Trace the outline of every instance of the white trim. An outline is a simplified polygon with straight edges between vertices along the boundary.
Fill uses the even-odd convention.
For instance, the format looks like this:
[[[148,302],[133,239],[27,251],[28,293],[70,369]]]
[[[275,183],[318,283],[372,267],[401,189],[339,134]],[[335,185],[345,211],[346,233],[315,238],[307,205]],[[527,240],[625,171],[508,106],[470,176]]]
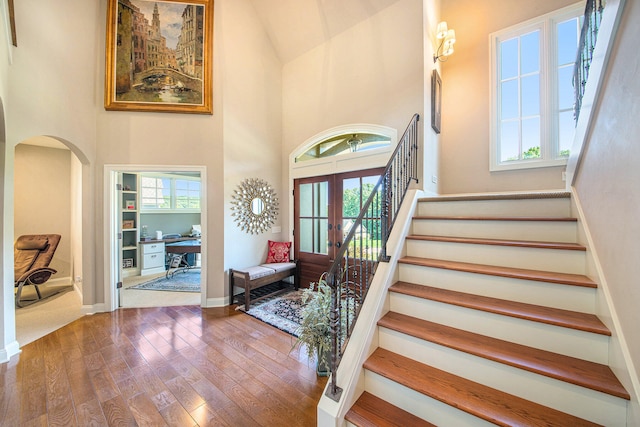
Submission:
[[[582,159],[583,148],[587,142],[587,138],[590,131],[593,116],[595,112],[595,106],[598,102],[603,86],[610,55],[619,26],[626,0],[608,0],[604,9],[597,40],[595,47],[583,98],[578,122],[575,130],[573,143],[571,149],[570,157],[567,163],[566,174],[566,187],[568,191],[575,183],[575,178]]]
[[[116,176],[118,172],[127,172],[131,173],[140,172],[199,172],[201,180],[201,218],[206,219],[201,224],[202,230],[201,253],[207,254],[207,235],[206,166],[146,165],[124,165],[110,164],[104,166],[104,201],[103,205],[104,225],[103,236],[105,244],[104,271],[104,306],[97,304],[90,306],[83,306],[83,313],[93,313],[103,311],[113,311],[118,308],[117,293],[115,286],[117,274],[118,246],[113,238],[117,232]],[[206,306],[207,302],[207,280],[206,256],[202,256],[201,261],[201,282],[205,284],[201,289],[201,306]]]
[[[18,341],[16,339],[10,343],[4,348],[0,350],[0,364],[8,362],[12,356],[22,353],[21,352]]]
[[[640,394],[640,378],[629,349],[628,343],[622,331],[621,325],[606,278],[602,269],[602,265],[597,254],[591,233],[585,220],[585,216],[576,190],[572,186],[570,189],[575,206],[578,219],[586,240],[586,245],[588,249],[587,254],[592,258],[594,267],[596,271],[596,281],[598,284],[598,293],[605,299],[604,303],[607,309],[606,313],[597,312],[596,315],[601,318],[610,320],[613,325],[605,325],[612,330],[612,338],[609,345],[612,346],[618,344],[617,346],[625,364],[626,371],[619,372],[615,365],[614,361],[609,360],[609,365],[617,376],[625,386],[630,382],[634,391],[628,390],[631,397],[631,403],[635,400],[637,405],[637,399]],[[612,354],[611,348],[608,354]]]
[[[567,159],[556,156],[559,151],[558,126],[556,117],[557,110],[551,96],[557,93],[557,50],[555,45],[556,35],[555,24],[577,16],[581,16],[584,7],[582,3],[576,3],[498,31],[489,34],[490,56],[490,154],[490,160],[489,171],[497,171],[562,166],[567,165]],[[540,68],[540,95],[539,99],[540,107],[540,142],[541,158],[514,161],[502,162],[500,153],[501,145],[499,140],[500,126],[498,122],[500,105],[500,88],[498,84],[498,64],[499,42],[524,35],[535,30],[540,30],[540,56],[539,60]]]
[[[7,47],[8,61],[9,65],[13,65],[13,60],[12,56],[13,50],[12,38],[10,22],[9,16],[8,1],[6,0],[1,0],[2,2],[1,9],[2,7],[2,14],[6,32]]]

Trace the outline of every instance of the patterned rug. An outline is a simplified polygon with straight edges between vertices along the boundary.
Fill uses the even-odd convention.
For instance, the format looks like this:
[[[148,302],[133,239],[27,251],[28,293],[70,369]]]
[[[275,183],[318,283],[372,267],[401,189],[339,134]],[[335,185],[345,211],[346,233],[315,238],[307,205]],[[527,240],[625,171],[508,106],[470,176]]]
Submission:
[[[297,330],[300,325],[301,315],[300,313],[302,304],[301,299],[303,290],[293,290],[286,293],[252,303],[250,310],[246,312],[244,305],[240,305],[235,309],[245,312],[255,318],[297,337]]]
[[[201,284],[201,279],[200,268],[195,268],[182,273],[182,272],[177,273],[172,277],[168,279],[164,276],[127,288],[129,289],[156,290],[186,292],[201,292],[200,282]]]

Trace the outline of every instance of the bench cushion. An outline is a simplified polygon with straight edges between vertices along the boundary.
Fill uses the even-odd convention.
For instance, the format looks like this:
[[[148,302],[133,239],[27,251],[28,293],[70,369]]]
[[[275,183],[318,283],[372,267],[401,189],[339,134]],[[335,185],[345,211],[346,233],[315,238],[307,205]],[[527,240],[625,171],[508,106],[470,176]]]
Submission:
[[[271,275],[275,273],[275,270],[271,268],[267,268],[262,266],[255,266],[242,269],[235,270],[242,273],[248,273],[249,280],[252,280]]]
[[[282,263],[274,263],[262,264],[261,267],[269,268],[274,270],[276,272],[280,272],[295,268],[297,264],[290,262],[284,262]]]

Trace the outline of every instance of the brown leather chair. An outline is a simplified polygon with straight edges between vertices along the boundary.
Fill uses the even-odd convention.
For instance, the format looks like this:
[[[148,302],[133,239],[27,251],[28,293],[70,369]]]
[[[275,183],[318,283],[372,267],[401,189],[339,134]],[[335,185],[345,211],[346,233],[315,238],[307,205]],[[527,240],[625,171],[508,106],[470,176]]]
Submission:
[[[14,244],[14,281],[17,288],[16,297],[16,306],[21,307],[31,304],[40,300],[43,298],[38,286],[44,284],[57,271],[49,267],[51,261],[61,238],[59,234],[41,234],[39,235],[24,235],[19,237]],[[36,291],[37,299],[26,302],[22,300],[22,290],[25,285],[33,285]]]

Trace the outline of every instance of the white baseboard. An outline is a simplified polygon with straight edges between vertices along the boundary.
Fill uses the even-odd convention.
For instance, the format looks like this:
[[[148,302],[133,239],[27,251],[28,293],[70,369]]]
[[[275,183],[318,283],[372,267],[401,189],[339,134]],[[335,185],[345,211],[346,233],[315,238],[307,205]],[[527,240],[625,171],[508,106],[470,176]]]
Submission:
[[[229,298],[227,297],[222,297],[218,298],[207,298],[206,301],[205,305],[203,305],[203,308],[222,307],[229,305]]]
[[[14,341],[10,343],[4,348],[0,350],[0,363],[4,363],[9,362],[10,358],[18,354],[22,351],[20,350],[18,341],[14,339]]]
[[[97,313],[107,312],[106,305],[103,303],[97,303],[99,304],[87,305],[82,305],[81,309],[81,313],[85,315],[91,315]]]

